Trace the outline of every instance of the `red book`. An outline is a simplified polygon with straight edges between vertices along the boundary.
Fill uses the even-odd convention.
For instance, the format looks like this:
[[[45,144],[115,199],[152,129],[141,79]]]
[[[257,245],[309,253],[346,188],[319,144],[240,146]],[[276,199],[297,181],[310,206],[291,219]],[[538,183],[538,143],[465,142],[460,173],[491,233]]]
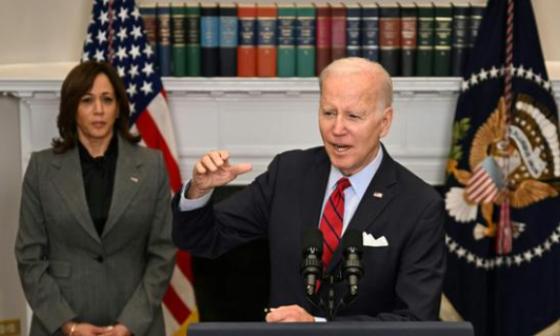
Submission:
[[[331,35],[332,39],[331,52],[331,61],[341,58],[346,57],[346,49],[347,45],[346,40],[346,16],[347,18],[346,7],[342,4],[336,4],[331,7]]]
[[[316,55],[316,58],[317,75],[320,75],[321,71],[331,62],[331,46],[332,40],[331,27],[331,9],[330,4],[321,4],[316,7]]]
[[[277,9],[276,5],[258,5],[257,10],[257,76],[262,77],[272,77],[276,76],[277,56],[276,36],[277,14]]]
[[[256,25],[256,20],[257,10],[255,5],[239,5],[238,8],[239,30],[239,39],[237,51],[237,75],[240,77],[256,77],[257,73],[257,53],[256,40],[257,36]]]

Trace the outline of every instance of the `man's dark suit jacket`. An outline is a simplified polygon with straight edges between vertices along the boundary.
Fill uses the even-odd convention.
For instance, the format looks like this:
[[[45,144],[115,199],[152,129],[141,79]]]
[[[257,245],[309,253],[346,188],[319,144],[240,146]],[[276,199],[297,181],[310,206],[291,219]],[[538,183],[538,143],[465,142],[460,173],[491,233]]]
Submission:
[[[360,282],[358,297],[351,305],[339,311],[338,319],[417,320],[437,320],[445,263],[444,235],[443,230],[444,212],[443,201],[435,190],[392,159],[385,150],[382,163],[367,189],[350,223],[348,228],[371,234],[376,238],[386,236],[388,247],[364,247],[362,260],[365,273]],[[315,316],[322,315],[306,300],[300,266],[302,256],[301,235],[306,227],[318,227],[319,219],[331,165],[324,147],[286,152],[275,157],[268,169],[246,188],[226,200],[215,205],[211,203],[200,209],[184,212],[178,210],[178,194],[173,201],[173,237],[177,246],[199,256],[211,258],[216,257],[238,245],[264,236],[269,240],[271,264],[271,282],[270,303],[272,307],[283,305],[298,304]],[[342,259],[340,244],[328,269],[333,271]],[[344,284],[337,286],[338,294],[343,290]]]

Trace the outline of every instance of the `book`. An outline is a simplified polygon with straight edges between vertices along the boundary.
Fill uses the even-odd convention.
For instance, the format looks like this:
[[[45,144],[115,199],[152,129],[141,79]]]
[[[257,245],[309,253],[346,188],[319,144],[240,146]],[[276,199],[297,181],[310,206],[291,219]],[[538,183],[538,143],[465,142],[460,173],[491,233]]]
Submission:
[[[382,5],[379,9],[379,31],[380,63],[391,76],[401,76],[400,66],[401,60],[400,56],[401,52],[401,24],[399,7],[391,5]]]
[[[295,33],[296,13],[296,9],[294,5],[280,5],[278,9],[277,36],[278,37],[277,54],[277,73],[278,77],[292,77],[296,75],[296,38]]]
[[[148,4],[146,5],[141,5],[139,8],[144,24],[144,29],[146,34],[147,40],[154,54],[155,60],[158,69],[159,67],[159,62],[157,56],[157,9],[155,4]]]
[[[201,26],[201,75],[206,77],[219,76],[219,19],[218,17],[219,13],[218,6],[215,4],[201,5],[200,17],[201,23],[200,28]]]
[[[315,76],[315,69],[316,49],[315,45],[316,37],[316,10],[314,6],[310,5],[297,5],[296,10],[297,14],[296,19],[296,28],[295,32],[296,38],[296,75],[299,77],[311,77]]]
[[[277,51],[276,40],[277,9],[276,5],[266,5],[257,5],[257,76],[262,77],[272,77],[276,76]]]
[[[238,29],[237,8],[235,5],[229,4],[219,4],[219,64],[220,76],[225,76],[232,77],[236,76],[237,70],[236,71],[237,61]]]
[[[418,5],[418,21],[416,67],[416,76],[433,76],[434,45],[435,33],[434,29],[435,23],[434,12],[434,8],[432,4]]]
[[[470,7],[467,3],[463,5],[452,5],[453,21],[451,51],[451,76],[462,76],[463,69],[467,55],[467,49],[469,46],[470,30],[469,32]]]
[[[484,15],[486,9],[485,5],[477,5],[471,4],[470,8],[469,29],[469,39],[466,58],[468,59],[470,52],[474,47],[478,34],[479,27]]]
[[[362,4],[362,30],[361,39],[362,57],[363,57],[372,61],[379,62],[379,11],[378,6],[374,3]]]
[[[331,6],[331,62],[337,59],[342,58],[346,56],[346,13],[346,7],[342,4],[335,4]]]
[[[331,22],[331,9],[330,4],[318,4],[316,7],[316,72],[319,76],[321,72],[331,61],[331,53],[332,35],[331,31],[332,27]]]
[[[257,14],[256,5],[238,5],[239,38],[238,40],[237,57],[237,75],[241,77],[254,77],[257,75],[256,30],[256,16]]]
[[[185,8],[184,4],[173,3],[171,6],[172,44],[172,74],[175,76],[186,76],[186,61],[187,63],[185,32],[186,34],[185,17]]]
[[[172,72],[171,71],[171,26],[170,5],[161,5],[157,4],[157,24],[158,28],[157,41],[157,52],[159,64],[159,71],[161,76],[170,76]]]
[[[346,13],[347,14],[346,21],[346,55],[350,57],[362,57],[362,10],[361,5],[357,3],[347,4]]]
[[[434,68],[434,76],[451,76],[451,47],[452,21],[452,9],[451,5],[439,4],[435,8],[435,36],[434,49],[435,49],[433,62]]]
[[[200,51],[200,7],[198,3],[193,4],[187,3],[186,6],[186,59],[187,57],[186,72],[186,76],[200,76],[201,68]]]
[[[416,63],[417,41],[417,8],[415,4],[409,4],[405,5],[402,5],[400,9],[401,15],[401,76],[414,76],[416,72],[415,67]]]

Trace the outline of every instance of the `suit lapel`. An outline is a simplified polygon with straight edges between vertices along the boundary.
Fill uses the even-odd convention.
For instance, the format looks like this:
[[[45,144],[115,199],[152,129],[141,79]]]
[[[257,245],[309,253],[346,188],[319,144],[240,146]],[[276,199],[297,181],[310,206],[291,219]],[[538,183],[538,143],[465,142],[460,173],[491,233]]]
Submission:
[[[303,191],[300,193],[301,197],[301,215],[303,222],[303,228],[319,228],[319,218],[322,210],[322,206],[330,169],[330,164],[327,154],[323,151],[318,152],[312,168],[308,169],[303,182]]]
[[[393,188],[397,182],[395,163],[384,148],[383,160],[377,172],[370,183],[351,220],[347,229],[350,229],[362,232],[370,225],[375,222],[376,218],[381,214],[386,207],[394,198],[396,194],[396,188]],[[329,266],[329,272],[338,264],[342,257],[342,244],[341,243],[335,253]]]
[[[60,193],[69,211],[73,214],[80,226],[96,241],[100,243],[101,241],[96,231],[90,214],[85,195],[84,183],[81,173],[82,171],[77,147],[75,147],[63,154],[55,155],[52,165],[54,170],[53,175],[53,183],[55,187]]]
[[[119,140],[118,155],[114,180],[112,199],[107,221],[101,237],[105,237],[118,221],[136,194],[144,180],[144,176],[141,167],[141,163],[136,152],[137,148],[124,140],[119,135],[118,140]]]

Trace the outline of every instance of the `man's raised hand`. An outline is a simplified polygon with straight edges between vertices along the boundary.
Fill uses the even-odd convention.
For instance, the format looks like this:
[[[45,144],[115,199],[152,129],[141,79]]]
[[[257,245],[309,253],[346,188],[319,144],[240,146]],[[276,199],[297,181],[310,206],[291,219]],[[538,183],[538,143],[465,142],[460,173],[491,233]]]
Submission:
[[[216,187],[222,186],[232,181],[239,175],[249,172],[252,168],[251,164],[247,163],[232,165],[229,162],[229,152],[223,150],[219,151],[212,151],[204,155],[194,166],[191,184],[187,193],[187,198],[192,199],[202,197]]]

